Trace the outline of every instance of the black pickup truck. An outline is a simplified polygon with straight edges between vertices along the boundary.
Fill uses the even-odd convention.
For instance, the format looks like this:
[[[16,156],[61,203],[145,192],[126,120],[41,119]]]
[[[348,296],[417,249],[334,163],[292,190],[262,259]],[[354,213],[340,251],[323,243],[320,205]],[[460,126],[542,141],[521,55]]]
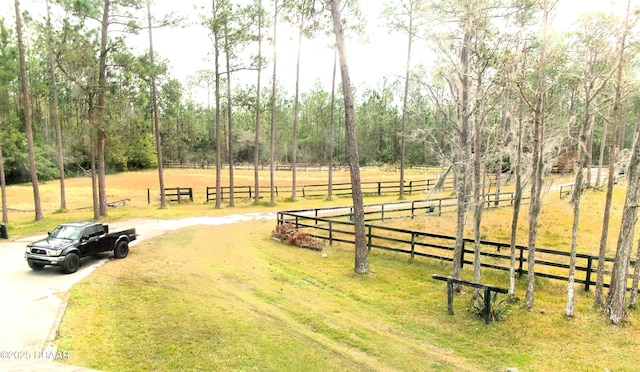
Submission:
[[[80,258],[112,250],[115,258],[125,258],[128,254],[130,242],[136,239],[136,233],[134,228],[116,232],[109,232],[108,226],[97,222],[69,222],[57,226],[53,231],[49,233],[47,238],[28,244],[25,253],[25,258],[30,268],[34,270],[41,270],[47,265],[61,266],[64,272],[68,274],[76,272],[80,265]]]

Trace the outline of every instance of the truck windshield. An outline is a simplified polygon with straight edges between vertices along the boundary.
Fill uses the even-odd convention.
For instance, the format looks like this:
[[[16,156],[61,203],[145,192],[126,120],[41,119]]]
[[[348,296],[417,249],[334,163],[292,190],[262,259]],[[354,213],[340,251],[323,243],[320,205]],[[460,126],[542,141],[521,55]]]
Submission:
[[[51,232],[50,237],[53,238],[67,239],[74,240],[79,239],[82,233],[82,228],[80,227],[64,225],[60,225]]]

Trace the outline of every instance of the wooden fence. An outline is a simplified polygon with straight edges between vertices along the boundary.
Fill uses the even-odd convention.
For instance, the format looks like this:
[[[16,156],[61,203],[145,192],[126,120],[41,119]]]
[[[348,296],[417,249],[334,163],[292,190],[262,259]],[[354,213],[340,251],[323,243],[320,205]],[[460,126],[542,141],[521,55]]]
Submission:
[[[369,196],[398,195],[400,190],[400,181],[381,181],[379,182],[362,182],[361,187],[363,195]],[[328,197],[329,193],[329,184],[309,184],[296,186],[296,194],[304,198]],[[434,188],[437,181],[432,179],[416,180],[403,183],[405,193],[411,195],[417,193],[426,192]],[[350,196],[352,192],[352,188],[351,183],[332,183],[332,196]],[[253,198],[255,195],[255,187],[251,186],[234,186],[233,191],[234,197],[245,198]],[[274,192],[277,197],[284,195],[292,195],[292,186],[276,186]],[[206,198],[207,202],[216,200],[216,188],[208,186],[206,189]],[[229,199],[231,193],[231,188],[226,186],[221,188],[221,200]],[[270,195],[270,189],[267,185],[259,188],[259,195]],[[443,191],[451,191],[453,187],[453,182],[449,180],[443,184]]]
[[[366,223],[366,234],[368,250],[377,249],[408,254],[413,258],[417,256],[452,262],[456,237],[444,235],[382,226]],[[335,207],[277,212],[278,224],[291,223],[301,230],[319,239],[328,241],[330,245],[336,242],[355,244],[351,207]],[[395,207],[387,204],[369,205],[365,206],[365,218],[368,222],[390,218],[413,218],[420,215],[441,213],[442,209],[432,210],[431,206],[449,206],[455,204],[443,199],[437,202],[429,201],[404,203],[394,203]],[[570,252],[566,252],[542,248],[536,248],[535,274],[539,277],[568,281]],[[480,245],[481,266],[492,269],[510,271],[510,243],[481,240]],[[598,256],[584,254],[576,254],[576,273],[575,282],[583,285],[587,292],[596,282],[596,269]],[[528,273],[527,257],[528,246],[516,245],[515,250],[515,269],[519,276]],[[464,239],[464,246],[460,265],[473,264],[474,248],[474,239]],[[613,258],[606,257],[607,270],[611,269]],[[631,282],[635,261],[631,261],[629,278]],[[506,197],[501,203],[511,203]],[[605,279],[605,287],[610,286]]]

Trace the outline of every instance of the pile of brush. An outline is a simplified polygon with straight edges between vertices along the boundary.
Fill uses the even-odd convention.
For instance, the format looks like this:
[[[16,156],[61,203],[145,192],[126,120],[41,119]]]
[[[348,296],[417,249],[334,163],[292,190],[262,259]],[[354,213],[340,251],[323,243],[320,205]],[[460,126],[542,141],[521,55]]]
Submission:
[[[306,233],[298,231],[294,224],[288,223],[284,223],[286,224],[277,225],[275,230],[272,233],[272,238],[279,241],[284,243],[301,247],[306,248],[317,250],[322,250],[322,248],[319,241],[315,238]]]

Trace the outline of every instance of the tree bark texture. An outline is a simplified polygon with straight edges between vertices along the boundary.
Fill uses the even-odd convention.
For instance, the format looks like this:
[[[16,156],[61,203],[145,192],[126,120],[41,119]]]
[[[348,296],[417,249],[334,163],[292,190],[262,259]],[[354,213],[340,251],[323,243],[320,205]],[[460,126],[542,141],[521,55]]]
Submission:
[[[347,59],[347,54],[344,37],[344,33],[338,0],[331,0],[331,10],[334,28],[339,54],[345,106],[346,132],[352,192],[355,235],[355,265],[354,269],[357,274],[365,274],[369,273],[368,254],[366,236],[364,221],[364,207],[362,195],[359,164],[359,160],[355,122],[355,117],[354,102]]]
[[[37,172],[33,137],[31,121],[31,116],[29,98],[24,47],[22,31],[22,24],[19,4],[19,0],[15,0],[16,26],[18,39],[19,59],[22,94],[22,100],[24,107],[24,115],[25,129],[27,140],[30,175],[33,189],[35,212],[35,220],[39,221],[43,219],[41,205]]]

